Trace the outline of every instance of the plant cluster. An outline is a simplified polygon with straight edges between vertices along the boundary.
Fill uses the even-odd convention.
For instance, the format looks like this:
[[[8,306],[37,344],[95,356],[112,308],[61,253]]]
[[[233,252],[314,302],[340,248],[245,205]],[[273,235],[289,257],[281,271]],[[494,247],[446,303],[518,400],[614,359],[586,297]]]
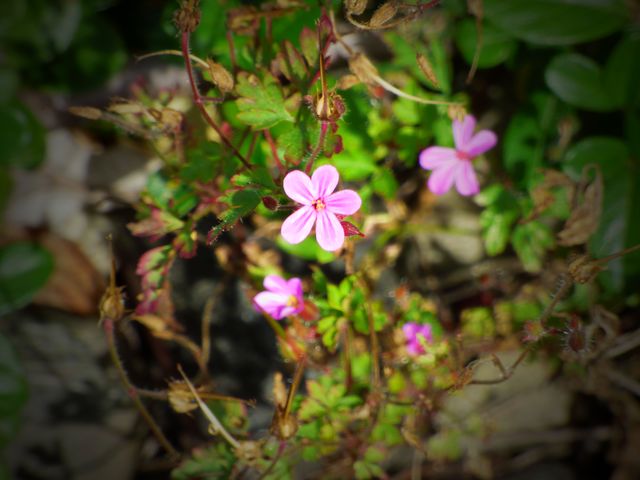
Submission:
[[[180,47],[147,54],[181,58],[190,88],[189,103],[175,90],[153,95],[138,86],[129,99],[116,99],[107,109],[76,105],[71,112],[84,118],[109,122],[123,132],[144,139],[163,165],[149,176],[128,230],[154,244],[137,262],[142,292],[131,313],[115,280],[115,266],[100,306],[101,320],[120,378],[152,432],[175,464],[173,478],[290,478],[302,462],[321,469],[321,478],[385,478],[389,451],[404,444],[416,452],[416,467],[463,458],[463,442],[433,420],[444,400],[463,388],[504,382],[535,352],[587,370],[620,345],[621,326],[616,314],[639,299],[629,287],[640,275],[639,234],[633,208],[638,196],[640,39],[631,19],[639,13],[623,1],[484,0],[415,2],[354,0],[318,2],[287,0],[250,5],[235,1],[182,0],[174,16]],[[219,394],[211,388],[209,324],[215,312],[213,300],[204,311],[200,344],[183,333],[172,300],[171,271],[176,262],[192,259],[200,248],[212,249],[228,276],[243,280],[247,299],[271,326],[283,359],[291,366],[289,385],[280,372],[273,379],[273,417],[268,434],[256,436],[246,420],[252,402]],[[431,291],[402,282],[385,298],[377,287],[412,236],[435,228],[428,218],[435,206],[454,195],[476,203],[485,253],[491,258],[514,253],[518,260],[514,271],[528,280],[523,288],[509,289],[492,273],[472,273],[469,281],[486,294],[445,321]],[[142,324],[157,338],[178,344],[190,353],[199,373],[191,380],[177,364],[178,376],[162,391],[147,391],[132,384],[116,348],[116,330],[126,318]],[[180,453],[147,410],[145,397],[168,401],[175,412],[206,417],[212,439],[190,455]],[[492,72],[529,72],[499,96],[491,98]],[[375,31],[392,50],[392,60],[376,59],[363,42],[365,32]],[[493,353],[507,345],[520,349],[514,364],[506,365]],[[495,364],[496,378],[476,378],[475,367],[487,358]],[[286,271],[285,255],[308,261],[305,273]],[[601,129],[592,115],[608,115],[619,129]],[[338,276],[327,274],[328,263],[341,270]],[[0,271],[9,250],[0,251]]]

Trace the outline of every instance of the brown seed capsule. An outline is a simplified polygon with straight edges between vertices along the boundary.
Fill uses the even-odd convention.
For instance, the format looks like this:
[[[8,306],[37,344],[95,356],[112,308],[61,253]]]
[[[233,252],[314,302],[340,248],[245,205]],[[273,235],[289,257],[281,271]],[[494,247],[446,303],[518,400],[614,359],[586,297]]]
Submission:
[[[425,75],[428,80],[432,83],[435,88],[440,88],[438,80],[434,70],[431,64],[427,58],[423,55],[417,52],[416,56],[417,62],[420,68]]]
[[[394,1],[389,1],[378,8],[374,13],[371,18],[369,22],[369,27],[373,28],[377,28],[382,26],[391,20],[396,14],[398,10],[398,4]]]
[[[372,85],[376,83],[375,78],[379,76],[377,69],[365,55],[361,53],[357,53],[349,59],[349,67],[352,73],[362,82],[369,85]]]
[[[101,118],[102,113],[99,109],[91,107],[69,107],[68,111],[72,114],[78,116],[92,120],[97,120]]]
[[[209,72],[215,85],[219,88],[222,93],[227,93],[232,91],[234,87],[234,80],[232,75],[225,67],[218,63],[217,63],[210,59],[207,59],[207,63],[209,67]]]
[[[186,413],[198,409],[198,404],[185,382],[179,381],[174,381],[169,383],[168,398],[171,408],[178,413]]]
[[[355,75],[351,74],[347,74],[342,77],[337,81],[336,88],[339,90],[346,90],[360,83],[360,80]]]
[[[345,7],[348,14],[355,15],[361,15],[367,7],[368,0],[345,0]]]

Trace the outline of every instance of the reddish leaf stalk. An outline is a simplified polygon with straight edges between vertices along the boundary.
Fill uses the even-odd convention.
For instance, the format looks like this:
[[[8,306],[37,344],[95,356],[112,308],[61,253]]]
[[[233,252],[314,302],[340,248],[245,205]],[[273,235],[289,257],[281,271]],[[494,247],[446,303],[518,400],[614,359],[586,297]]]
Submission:
[[[275,161],[280,172],[284,174],[285,168],[280,159],[277,152],[277,148],[273,138],[269,131],[270,130],[264,130],[264,135],[268,143],[271,150],[272,155]]]
[[[225,135],[220,128],[209,114],[204,105],[204,101],[199,91],[195,81],[192,64],[191,63],[189,48],[189,33],[183,32],[181,35],[182,40],[181,42],[182,52],[185,62],[194,102],[207,122],[214,130],[218,134],[222,141],[234,154],[242,163],[246,168],[251,169],[252,167],[244,157]]]
[[[313,166],[314,161],[322,150],[325,140],[329,124],[326,122],[321,122],[321,127],[318,142],[316,146],[312,152],[306,166],[305,171],[308,175],[311,171]]]

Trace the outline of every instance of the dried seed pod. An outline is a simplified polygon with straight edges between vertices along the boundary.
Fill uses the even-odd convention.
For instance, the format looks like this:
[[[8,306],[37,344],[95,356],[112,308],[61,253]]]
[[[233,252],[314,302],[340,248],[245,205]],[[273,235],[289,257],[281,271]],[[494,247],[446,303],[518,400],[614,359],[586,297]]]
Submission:
[[[361,15],[367,7],[368,0],[345,0],[345,7],[348,14],[355,15]]]
[[[200,22],[199,0],[184,0],[181,4],[181,8],[174,13],[174,22],[179,31],[185,33],[191,33],[196,29]]]
[[[168,398],[171,408],[178,413],[187,413],[197,409],[198,408],[198,404],[185,382],[181,381],[174,381],[169,383]]]
[[[372,85],[376,83],[375,77],[379,77],[377,69],[365,55],[361,53],[357,53],[349,59],[349,67],[352,73],[362,82],[369,85]]]
[[[417,62],[420,68],[425,75],[428,80],[432,83],[435,88],[440,88],[439,84],[438,79],[432,66],[428,59],[423,55],[421,53],[417,53],[416,56]]]
[[[369,22],[368,26],[372,28],[378,28],[389,22],[397,14],[398,10],[398,4],[394,1],[389,1],[380,6],[374,13],[371,18]]]
[[[218,63],[217,63],[210,59],[207,59],[207,63],[209,67],[209,72],[215,85],[219,88],[222,93],[227,93],[232,91],[235,85],[234,80],[232,75],[225,67]]]
[[[347,74],[342,77],[337,81],[336,88],[340,90],[346,90],[360,83],[360,80],[355,75],[351,74]]]
[[[72,114],[78,116],[88,119],[92,120],[96,120],[101,119],[102,113],[99,109],[92,107],[69,107],[68,111]]]
[[[577,283],[582,284],[587,283],[593,279],[598,273],[604,269],[601,265],[597,264],[594,260],[590,259],[588,255],[581,255],[568,264],[568,272],[573,280]]]
[[[258,461],[262,458],[262,447],[261,442],[248,440],[239,442],[235,452],[238,459],[250,465],[256,465]]]

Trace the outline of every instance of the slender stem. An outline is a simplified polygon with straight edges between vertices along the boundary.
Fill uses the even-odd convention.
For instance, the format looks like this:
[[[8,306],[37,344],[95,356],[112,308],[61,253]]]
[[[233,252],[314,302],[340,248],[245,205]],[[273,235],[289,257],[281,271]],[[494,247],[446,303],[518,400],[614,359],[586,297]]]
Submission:
[[[130,381],[117,351],[114,330],[114,321],[110,318],[105,318],[103,322],[103,329],[105,333],[111,358],[117,370],[122,383],[127,391],[134,404],[156,438],[173,460],[177,460],[180,456],[179,452],[176,450],[165,436],[158,425],[153,418],[138,395],[138,391]]]
[[[192,66],[190,59],[189,44],[189,33],[183,32],[181,36],[182,40],[181,45],[187,71],[194,101],[196,105],[209,125],[214,129],[223,143],[227,146],[246,168],[251,169],[252,167],[244,157],[225,135],[210,115],[204,105],[204,102],[196,84]]]
[[[399,89],[379,76],[377,75],[372,75],[372,78],[381,86],[386,90],[396,95],[419,103],[431,105],[462,105],[457,102],[452,102],[436,100],[431,100],[415,96],[407,93]]]
[[[182,367],[178,364],[178,370],[198,404],[200,408],[210,422],[212,428],[215,433],[220,433],[227,442],[236,450],[239,448],[239,443],[225,428],[215,415],[202,400],[190,381],[183,371]]]
[[[233,72],[234,74],[237,73],[238,68],[234,42],[233,37],[231,30],[227,29],[226,34],[226,38],[228,43],[229,49],[230,58],[232,66]]]
[[[287,418],[290,412],[295,394],[302,379],[306,364],[307,355],[303,355],[299,360],[295,371],[293,380],[290,388],[288,394],[283,414],[283,419]]]
[[[482,3],[478,1],[478,9],[475,13],[475,19],[477,35],[475,50],[471,65],[466,81],[467,84],[470,84],[474,77],[477,70],[479,60],[482,49],[483,43],[483,24],[482,20],[483,14],[482,7]]]
[[[373,380],[373,389],[376,390],[380,387],[381,383],[380,358],[379,346],[378,339],[376,334],[373,314],[371,309],[371,305],[368,301],[365,306],[368,322],[368,326],[370,334],[372,368]],[[358,282],[363,290],[367,291],[367,286],[362,278],[358,278]]]
[[[621,251],[599,259],[594,262],[597,264],[602,264],[607,263],[620,257],[638,250],[640,250],[640,244],[627,248]]]
[[[285,169],[278,155],[277,148],[273,138],[269,130],[264,130],[263,132],[271,150],[272,155],[275,161],[277,166],[281,173],[284,173]]]
[[[142,55],[137,57],[138,62],[139,61],[152,57],[163,55],[174,55],[182,57],[184,56],[183,52],[179,50],[175,49],[166,49]],[[209,68],[208,63],[195,55],[189,53],[189,58],[193,61],[200,65],[202,68],[207,69]]]
[[[321,128],[319,137],[318,142],[316,146],[312,152],[306,166],[305,171],[308,175],[311,171],[313,166],[314,161],[322,150],[329,124],[326,122],[321,122]]]

